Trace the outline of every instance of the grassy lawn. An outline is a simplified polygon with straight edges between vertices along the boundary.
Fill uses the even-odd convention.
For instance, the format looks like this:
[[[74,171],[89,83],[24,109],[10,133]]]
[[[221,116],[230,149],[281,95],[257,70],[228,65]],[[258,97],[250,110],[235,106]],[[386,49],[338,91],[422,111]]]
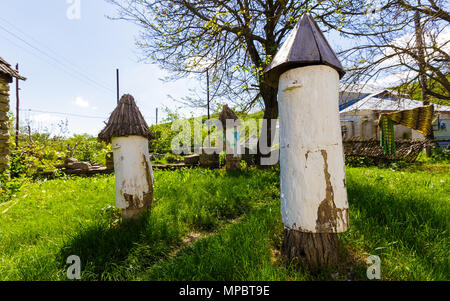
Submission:
[[[26,184],[20,193],[9,202],[0,205],[0,280],[66,280],[66,258],[70,255],[79,255],[82,262],[82,280],[321,280],[365,280],[365,258],[369,255],[378,255],[382,260],[382,280],[450,280],[449,260],[450,174],[448,165],[436,168],[423,166],[417,171],[411,168],[396,170],[373,168],[347,168],[347,177],[350,208],[350,230],[340,235],[341,262],[337,268],[330,267],[319,275],[312,275],[306,268],[287,263],[279,255],[283,230],[279,208],[279,171],[251,169],[242,173],[227,174],[220,170],[199,169],[155,172],[155,204],[151,216],[137,225],[120,225],[119,213],[114,207],[114,176],[87,178],[63,179]]]

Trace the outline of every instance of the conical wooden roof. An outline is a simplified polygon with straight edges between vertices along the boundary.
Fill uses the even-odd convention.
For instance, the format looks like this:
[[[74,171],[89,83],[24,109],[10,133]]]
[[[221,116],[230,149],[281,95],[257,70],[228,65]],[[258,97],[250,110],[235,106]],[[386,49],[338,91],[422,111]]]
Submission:
[[[304,66],[313,65],[327,65],[337,70],[341,78],[344,76],[345,72],[343,67],[339,60],[327,41],[314,19],[308,14],[304,14],[287,39],[280,48],[269,66],[264,70],[266,83],[274,87],[278,87],[278,81],[281,74],[291,69]]]
[[[121,98],[117,107],[112,113],[106,126],[98,135],[98,140],[110,143],[112,137],[119,137],[135,135],[144,137],[148,139],[154,139],[155,137],[149,128],[134,100],[133,96],[126,94]]]
[[[239,119],[238,117],[228,105],[224,105],[222,111],[219,116],[219,120],[221,121],[223,128],[224,129],[226,129],[226,120],[228,119],[235,120]]]

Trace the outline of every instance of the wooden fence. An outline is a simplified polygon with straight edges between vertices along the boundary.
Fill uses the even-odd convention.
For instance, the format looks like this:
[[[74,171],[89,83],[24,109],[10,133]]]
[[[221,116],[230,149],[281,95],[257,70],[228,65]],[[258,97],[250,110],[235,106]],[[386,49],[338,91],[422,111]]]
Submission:
[[[372,159],[376,161],[397,161],[414,162],[417,158],[422,150],[433,143],[433,141],[427,140],[395,140],[396,148],[396,155],[385,155],[383,149],[380,144],[380,141],[376,139],[362,139],[358,137],[354,137],[343,141],[344,152],[347,158],[352,157],[364,157]]]

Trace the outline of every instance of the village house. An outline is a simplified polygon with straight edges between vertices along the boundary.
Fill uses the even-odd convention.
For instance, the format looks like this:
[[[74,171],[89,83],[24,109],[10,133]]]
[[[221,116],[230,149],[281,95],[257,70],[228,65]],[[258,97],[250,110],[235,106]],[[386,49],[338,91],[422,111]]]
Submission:
[[[10,109],[9,90],[9,84],[12,83],[14,77],[20,80],[26,80],[26,78],[22,76],[14,69],[0,56],[0,172],[1,172],[8,168],[9,158],[9,147],[10,143],[9,124],[9,120],[8,113]]]
[[[344,88],[340,93],[340,104],[339,104],[342,133],[344,139],[355,137],[359,137],[364,139],[379,138],[378,122],[380,114],[393,112],[403,110],[407,110],[423,106],[423,103],[419,101],[401,97],[396,92],[385,89],[377,89],[369,86],[365,87],[352,86]],[[434,135],[436,139],[450,139],[450,106],[434,105],[435,113],[437,118],[433,125]],[[401,125],[395,125],[395,139],[426,139],[421,133]],[[446,146],[447,142],[441,145]]]

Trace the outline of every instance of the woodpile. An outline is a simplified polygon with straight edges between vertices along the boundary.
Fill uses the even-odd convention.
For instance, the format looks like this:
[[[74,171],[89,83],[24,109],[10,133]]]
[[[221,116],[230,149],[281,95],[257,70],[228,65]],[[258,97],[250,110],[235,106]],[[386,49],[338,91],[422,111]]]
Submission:
[[[395,140],[396,148],[396,154],[392,156],[390,155],[385,155],[379,140],[375,139],[362,139],[358,137],[354,137],[343,141],[344,152],[347,157],[365,157],[373,159],[380,162],[385,161],[403,161],[411,163],[415,161],[423,149],[431,144],[428,140]]]
[[[195,166],[199,164],[200,156],[198,154],[194,154],[192,155],[191,155],[184,157],[184,162],[186,166]]]
[[[0,173],[8,169],[9,157],[10,152],[9,149],[10,143],[9,124],[9,120],[8,113],[10,109],[9,98],[9,85],[13,80],[14,77],[20,80],[26,80],[26,78],[20,75],[16,70],[12,68],[10,64],[0,57]]]
[[[8,168],[9,157],[10,135],[8,130],[9,128],[8,116],[9,106],[9,86],[7,80],[0,75],[0,172]]]
[[[95,169],[89,162],[79,162],[77,159],[73,158],[66,158],[64,164],[64,168],[71,170],[77,170],[86,171],[90,170]]]

